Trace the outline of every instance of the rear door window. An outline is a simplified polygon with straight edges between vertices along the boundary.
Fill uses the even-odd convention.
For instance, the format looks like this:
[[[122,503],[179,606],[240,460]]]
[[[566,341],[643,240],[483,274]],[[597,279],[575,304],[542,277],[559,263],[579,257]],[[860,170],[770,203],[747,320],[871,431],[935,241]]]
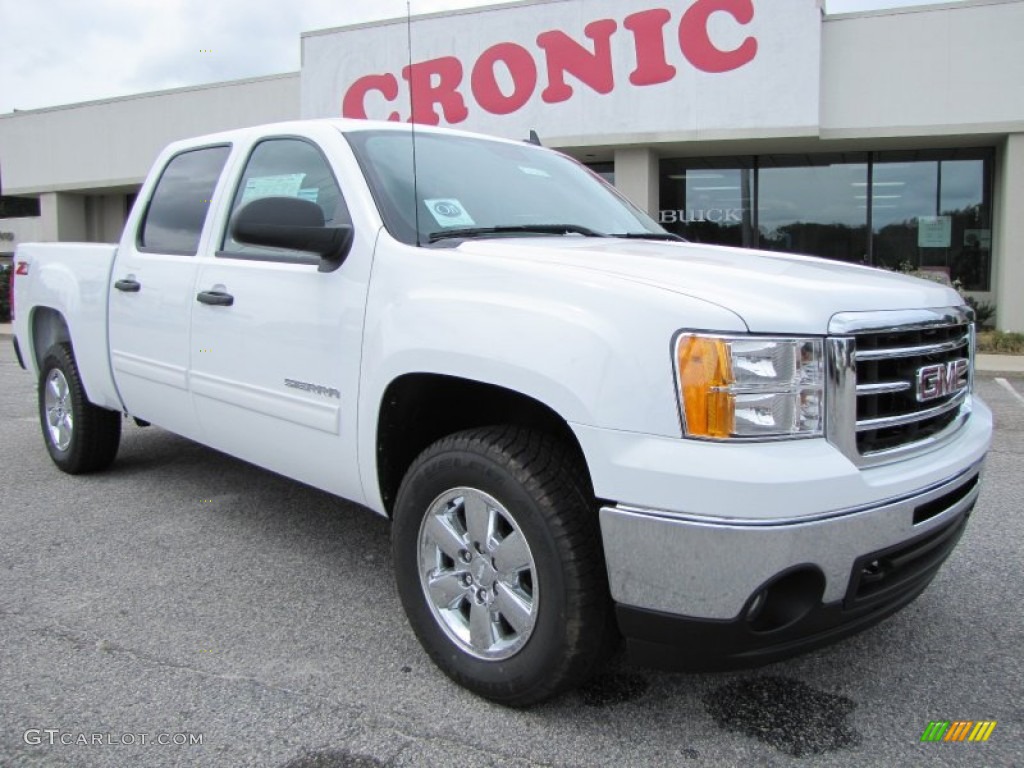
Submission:
[[[137,244],[140,251],[193,256],[197,253],[201,235],[215,188],[230,151],[230,146],[214,146],[184,152],[173,157],[164,169],[152,196],[141,227]]]

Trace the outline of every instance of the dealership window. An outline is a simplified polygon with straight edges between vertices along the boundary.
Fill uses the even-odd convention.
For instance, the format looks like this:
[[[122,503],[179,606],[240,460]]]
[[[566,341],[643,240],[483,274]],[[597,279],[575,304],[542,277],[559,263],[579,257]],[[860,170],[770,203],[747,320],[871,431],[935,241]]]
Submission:
[[[608,183],[615,186],[615,169],[614,162],[588,162],[584,165],[598,175]]]
[[[942,272],[969,290],[989,291],[991,267],[991,198],[992,154],[985,150],[938,151],[877,153],[873,167],[872,224],[872,247],[875,265],[891,267],[902,264]]]
[[[892,268],[904,263],[916,266],[920,258],[918,243],[919,217],[935,216],[938,164],[934,162],[909,162],[893,161],[875,163],[872,185],[872,236],[876,264]]]
[[[990,290],[993,151],[989,149],[787,155],[661,161],[660,222],[668,229],[693,241],[800,253],[891,268],[908,267],[937,270],[958,281],[965,290]]]
[[[40,216],[40,204],[38,198],[5,196],[7,197],[0,197],[0,219],[38,217]]]
[[[763,156],[759,158],[759,188],[757,212],[757,230],[760,249],[811,254],[848,262],[865,263],[869,261],[867,242],[867,195],[868,159],[865,155]]]
[[[756,247],[753,227],[754,159],[737,159],[705,158],[680,161],[665,161],[661,162],[660,221],[668,230],[695,242],[751,247]]]

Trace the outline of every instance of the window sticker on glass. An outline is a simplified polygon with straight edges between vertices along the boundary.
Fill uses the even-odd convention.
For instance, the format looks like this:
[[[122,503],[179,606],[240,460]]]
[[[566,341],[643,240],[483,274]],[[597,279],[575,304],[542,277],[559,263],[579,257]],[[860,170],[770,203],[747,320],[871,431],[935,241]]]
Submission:
[[[247,180],[240,205],[243,205],[253,200],[271,196],[298,197],[306,173],[297,174],[289,174],[258,177],[254,177]]]
[[[524,174],[546,178],[550,178],[550,174],[547,172],[541,169],[525,166],[519,166],[519,168]]]
[[[460,201],[453,199],[431,199],[423,202],[439,226],[446,227],[452,227],[475,226],[476,223],[463,207]]]
[[[951,243],[952,221],[951,216],[919,216],[918,221],[918,248],[949,248]]]
[[[301,199],[316,203],[318,202],[319,192],[319,188],[314,187],[312,188],[302,188],[298,190],[297,197]]]

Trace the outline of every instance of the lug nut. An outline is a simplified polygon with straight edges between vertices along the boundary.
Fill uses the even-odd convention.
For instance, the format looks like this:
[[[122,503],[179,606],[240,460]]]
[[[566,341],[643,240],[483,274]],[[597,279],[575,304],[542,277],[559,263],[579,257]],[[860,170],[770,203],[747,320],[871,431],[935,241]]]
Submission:
[[[461,560],[465,563],[471,562],[472,558],[471,553],[467,550],[464,549],[459,552],[459,556]]]

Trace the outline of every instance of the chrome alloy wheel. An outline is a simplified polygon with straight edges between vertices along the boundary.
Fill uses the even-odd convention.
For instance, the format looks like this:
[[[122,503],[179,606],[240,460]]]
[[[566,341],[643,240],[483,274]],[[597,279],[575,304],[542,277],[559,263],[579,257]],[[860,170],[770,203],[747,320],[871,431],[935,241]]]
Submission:
[[[497,661],[509,658],[522,649],[532,634],[537,616],[539,595],[535,562],[528,543],[515,519],[498,501],[481,491],[470,488],[455,488],[445,492],[434,500],[421,524],[418,542],[418,568],[423,592],[435,618],[448,636],[465,652],[479,659]]]
[[[70,389],[67,381],[62,371],[58,369],[53,369],[47,378],[44,397],[44,405],[47,426],[52,443],[59,451],[66,451],[71,443],[74,425]]]

